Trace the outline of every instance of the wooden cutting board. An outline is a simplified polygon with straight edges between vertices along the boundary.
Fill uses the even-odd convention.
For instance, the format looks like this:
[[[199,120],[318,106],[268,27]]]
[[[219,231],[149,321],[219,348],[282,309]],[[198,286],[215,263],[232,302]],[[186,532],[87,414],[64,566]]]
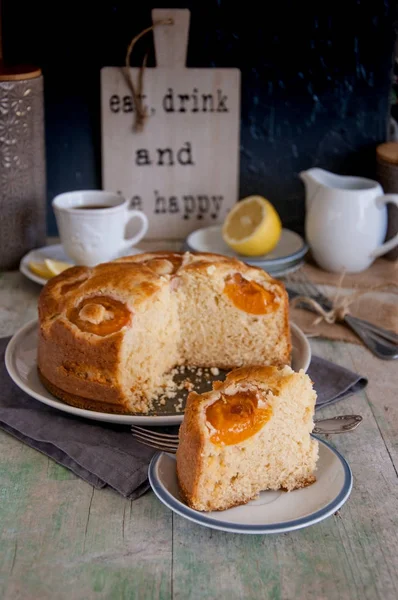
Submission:
[[[167,238],[182,238],[192,231],[200,227],[222,223],[228,211],[238,199],[239,187],[240,107],[240,69],[185,68],[190,14],[189,9],[153,9],[152,22],[172,18],[173,25],[159,25],[154,28],[156,67],[145,69],[143,81],[143,97],[148,116],[141,131],[133,130],[134,110],[132,94],[120,67],[104,67],[101,71],[102,189],[116,191],[129,199],[134,207],[143,210],[149,220],[148,239]],[[140,69],[132,67],[129,72],[136,83]]]

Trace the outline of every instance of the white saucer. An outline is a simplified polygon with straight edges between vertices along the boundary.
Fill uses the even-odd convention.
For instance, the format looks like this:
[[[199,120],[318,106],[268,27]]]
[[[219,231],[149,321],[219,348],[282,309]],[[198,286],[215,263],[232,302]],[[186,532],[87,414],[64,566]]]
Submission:
[[[297,271],[305,262],[304,257],[292,261],[284,264],[283,264],[264,267],[262,263],[252,263],[252,265],[262,269],[268,273],[271,277],[276,278],[281,278],[285,276],[290,273]],[[183,245],[183,251],[192,251],[185,241]],[[240,257],[241,260],[249,264],[246,258]]]
[[[19,268],[20,272],[29,279],[41,285],[45,285],[48,280],[37,275],[32,272],[29,267],[29,262],[41,262],[46,258],[67,262],[73,266],[75,263],[65,254],[62,244],[58,244],[54,245],[50,245],[35,249],[26,254],[21,260]],[[125,250],[117,256],[120,257],[142,253],[143,251],[132,247],[131,249]]]
[[[42,384],[37,374],[37,355],[38,323],[36,319],[28,323],[15,333],[7,345],[5,356],[5,364],[8,372],[15,384],[30,396],[43,403],[70,414],[89,419],[126,425],[136,424],[145,425],[169,425],[180,424],[183,419],[183,413],[175,408],[178,403],[178,396],[172,400],[167,400],[165,406],[160,406],[157,413],[144,416],[140,414],[124,415],[105,413],[73,407],[54,397]],[[297,371],[300,369],[307,370],[311,359],[311,350],[309,342],[303,332],[295,325],[291,323],[292,341],[292,368]],[[197,387],[200,391],[204,391],[202,385],[206,385],[206,389],[210,389],[210,383],[206,380],[204,384],[198,383]],[[185,394],[184,399],[188,391],[184,391],[180,394]],[[219,378],[214,375],[213,379]]]
[[[202,526],[233,533],[258,534],[284,533],[313,525],[332,515],[345,503],[351,493],[353,481],[351,470],[347,462],[342,455],[326,442],[317,438],[319,442],[319,457],[316,473],[316,482],[310,486],[290,492],[276,491],[266,491],[261,493],[259,498],[244,505],[222,511],[202,512],[189,508],[180,496],[176,474],[176,459],[174,455],[159,453],[154,456],[149,467],[149,482],[155,494],[163,504],[179,515]]]
[[[226,245],[222,237],[222,226],[211,226],[205,228],[199,229],[189,234],[185,241],[186,246],[192,251],[207,252],[211,252],[234,257],[247,263],[255,266],[259,266],[265,270],[283,267],[300,259],[303,259],[309,248],[303,238],[297,233],[283,227],[279,242],[273,251],[263,256],[250,257],[239,255]]]
[[[285,266],[281,266],[274,269],[265,268],[259,265],[251,265],[261,268],[265,271],[272,277],[277,279],[282,278],[287,275],[291,273],[296,272],[305,263],[304,259],[298,259],[300,260],[289,263]]]

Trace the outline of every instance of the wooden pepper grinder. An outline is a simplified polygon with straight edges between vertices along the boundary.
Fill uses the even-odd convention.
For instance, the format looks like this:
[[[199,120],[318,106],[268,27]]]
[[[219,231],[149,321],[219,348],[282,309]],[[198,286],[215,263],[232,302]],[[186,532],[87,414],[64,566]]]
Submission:
[[[31,66],[12,66],[5,64],[2,58],[1,29],[1,14],[0,17],[0,270],[17,269],[21,258],[31,249],[44,245],[46,240],[46,178],[43,77],[41,69]]]
[[[385,193],[393,193],[398,194],[398,142],[388,142],[380,144],[376,149],[377,169],[377,178]],[[387,206],[388,216],[388,224],[386,237],[386,241],[395,236],[398,231],[398,208],[390,202]],[[383,258],[394,261],[398,258],[398,246],[383,256]]]

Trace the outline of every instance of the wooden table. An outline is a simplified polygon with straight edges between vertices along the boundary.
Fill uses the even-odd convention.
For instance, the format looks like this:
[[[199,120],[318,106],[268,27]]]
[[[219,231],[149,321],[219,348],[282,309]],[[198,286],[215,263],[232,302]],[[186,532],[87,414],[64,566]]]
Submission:
[[[398,596],[398,401],[398,363],[380,361],[361,346],[310,339],[313,352],[370,378],[368,386],[364,391],[317,413],[323,417],[346,413],[359,413],[365,419],[357,431],[329,439],[350,462],[354,478],[353,491],[348,501],[335,515],[316,525],[293,533],[266,536],[229,534],[201,527],[175,515],[158,501],[151,491],[133,503],[107,489],[98,491],[43,455],[0,430],[0,597],[4,600],[170,599],[259,599],[396,600]],[[16,272],[0,274],[0,336],[10,335],[29,320],[36,317],[36,302],[41,288]],[[162,244],[163,250],[174,245]]]

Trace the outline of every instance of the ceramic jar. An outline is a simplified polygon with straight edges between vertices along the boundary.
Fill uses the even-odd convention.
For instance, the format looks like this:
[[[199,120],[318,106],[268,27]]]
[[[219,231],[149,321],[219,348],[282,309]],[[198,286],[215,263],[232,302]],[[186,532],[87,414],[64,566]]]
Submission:
[[[0,70],[0,269],[9,270],[18,268],[21,258],[32,249],[44,245],[46,240],[46,176],[43,77],[40,69],[29,67],[2,68]]]
[[[377,164],[377,177],[382,186],[385,193],[398,193],[398,142],[386,142],[378,146],[376,150]],[[386,236],[386,240],[393,238],[398,232],[398,208],[391,203],[388,207],[388,226]],[[385,255],[384,258],[394,261],[398,258],[398,246]]]

